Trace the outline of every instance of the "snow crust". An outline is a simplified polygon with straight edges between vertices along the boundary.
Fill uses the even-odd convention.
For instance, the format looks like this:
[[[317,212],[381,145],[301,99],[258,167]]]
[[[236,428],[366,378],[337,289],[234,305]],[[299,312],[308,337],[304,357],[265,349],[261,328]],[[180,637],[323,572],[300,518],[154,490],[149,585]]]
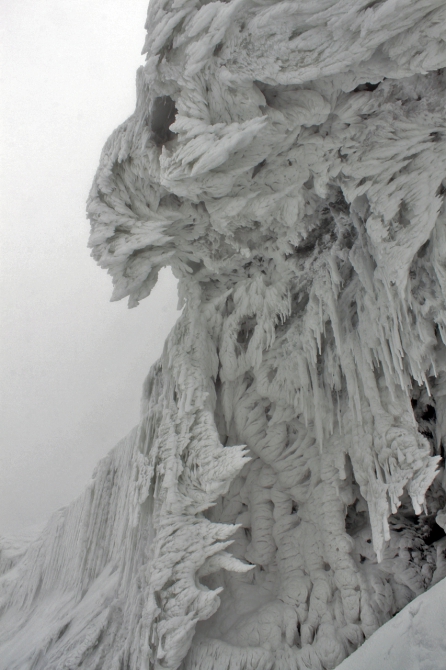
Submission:
[[[446,438],[446,132],[446,3],[442,0],[321,0],[308,2],[153,0],[147,15],[146,66],[138,71],[136,112],[112,134],[104,149],[88,203],[93,258],[113,276],[113,300],[128,297],[131,308],[151,292],[161,267],[170,265],[179,282],[183,313],[145,383],[140,425],[101,462],[85,495],[53,517],[43,534],[15,558],[9,549],[1,583],[1,667],[8,670],[44,669],[321,670],[333,669],[401,609],[446,575],[444,446]]]

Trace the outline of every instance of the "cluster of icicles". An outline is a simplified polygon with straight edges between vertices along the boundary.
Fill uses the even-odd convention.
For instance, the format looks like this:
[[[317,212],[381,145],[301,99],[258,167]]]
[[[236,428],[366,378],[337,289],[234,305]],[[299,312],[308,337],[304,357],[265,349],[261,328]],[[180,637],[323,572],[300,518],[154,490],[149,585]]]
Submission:
[[[2,580],[8,670],[31,668],[234,670],[331,670],[403,606],[446,575],[444,446],[446,442],[446,71],[446,5],[441,0],[366,2],[362,0],[260,1],[152,0],[148,14],[147,63],[138,73],[137,111],[107,141],[89,200],[92,256],[113,276],[115,300],[128,296],[132,307],[151,292],[161,267],[169,265],[178,278],[183,313],[167,341],[162,358],[147,377],[140,426],[99,465],[93,482],[82,498],[52,519],[45,532]]]

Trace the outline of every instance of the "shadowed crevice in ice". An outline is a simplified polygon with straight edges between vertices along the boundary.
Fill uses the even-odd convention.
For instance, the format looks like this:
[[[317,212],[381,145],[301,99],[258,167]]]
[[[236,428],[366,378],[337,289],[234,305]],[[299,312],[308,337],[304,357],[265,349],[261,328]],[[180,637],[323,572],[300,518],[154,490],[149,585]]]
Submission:
[[[170,130],[170,126],[174,123],[177,112],[174,101],[167,95],[155,98],[152,109],[150,120],[150,125],[154,138],[155,142],[158,146],[162,146],[174,138],[175,134]]]

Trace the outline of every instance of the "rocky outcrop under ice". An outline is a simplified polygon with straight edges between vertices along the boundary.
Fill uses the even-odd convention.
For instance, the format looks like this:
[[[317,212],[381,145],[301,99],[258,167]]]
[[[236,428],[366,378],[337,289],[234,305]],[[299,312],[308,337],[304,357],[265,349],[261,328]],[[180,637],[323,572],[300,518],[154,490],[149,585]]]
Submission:
[[[152,0],[147,17],[146,66],[138,71],[136,112],[107,141],[89,200],[92,255],[113,276],[115,300],[128,297],[131,308],[150,293],[161,267],[170,265],[178,279],[183,311],[145,385],[140,425],[101,462],[85,495],[53,517],[43,534],[18,556],[6,551],[1,589],[4,669],[73,668],[118,670],[144,668],[198,670],[326,670],[334,668],[392,616],[446,575],[444,444],[446,439],[446,117],[446,3],[442,0],[214,1]]]

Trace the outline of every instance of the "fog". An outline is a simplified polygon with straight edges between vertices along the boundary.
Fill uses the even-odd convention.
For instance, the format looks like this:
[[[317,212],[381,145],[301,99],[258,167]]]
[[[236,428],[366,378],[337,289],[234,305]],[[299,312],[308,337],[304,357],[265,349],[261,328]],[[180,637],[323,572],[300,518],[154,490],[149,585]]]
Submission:
[[[142,383],[150,367],[162,351],[163,341],[178,316],[175,279],[166,269],[152,295],[136,309],[128,311],[126,302],[110,303],[111,278],[94,264],[86,247],[89,227],[85,217],[85,204],[103,144],[113,129],[133,112],[135,101],[135,70],[144,62],[141,56],[147,0],[19,0],[3,1],[1,8],[2,99],[1,104],[1,285],[0,289],[1,333],[0,533],[14,533],[27,526],[41,523],[56,509],[70,502],[86,485],[97,461],[137,423]]]

